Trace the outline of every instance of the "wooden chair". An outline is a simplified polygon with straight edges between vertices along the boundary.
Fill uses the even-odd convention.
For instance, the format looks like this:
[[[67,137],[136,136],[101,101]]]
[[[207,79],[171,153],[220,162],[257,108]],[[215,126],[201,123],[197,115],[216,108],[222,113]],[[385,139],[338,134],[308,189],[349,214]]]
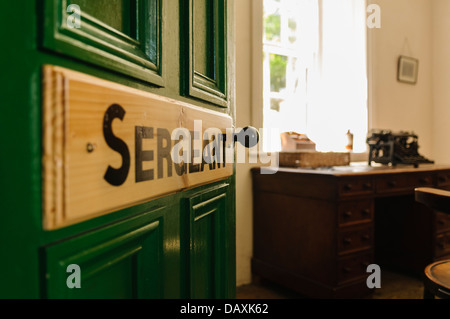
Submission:
[[[441,260],[431,264],[426,267],[424,273],[424,299],[433,299],[436,297],[444,299],[450,299],[450,259],[446,260]],[[446,191],[432,188],[419,188],[415,190],[415,198],[417,202],[424,204],[432,209],[445,213],[450,214],[450,191]]]

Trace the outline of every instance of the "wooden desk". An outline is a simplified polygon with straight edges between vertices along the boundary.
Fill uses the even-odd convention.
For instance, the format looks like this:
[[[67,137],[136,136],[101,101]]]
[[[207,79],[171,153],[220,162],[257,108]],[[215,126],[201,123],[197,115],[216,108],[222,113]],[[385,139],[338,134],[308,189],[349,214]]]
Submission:
[[[423,165],[418,168],[408,167],[339,167],[332,169],[292,169],[282,168],[274,175],[261,175],[258,168],[252,169],[254,202],[254,248],[251,271],[256,275],[281,284],[312,298],[346,298],[361,297],[371,292],[367,287],[367,265],[377,263],[382,269],[393,268],[421,275],[426,264],[450,256],[450,218],[446,215],[435,212],[414,200],[414,189],[418,187],[433,187],[450,190],[450,166]]]

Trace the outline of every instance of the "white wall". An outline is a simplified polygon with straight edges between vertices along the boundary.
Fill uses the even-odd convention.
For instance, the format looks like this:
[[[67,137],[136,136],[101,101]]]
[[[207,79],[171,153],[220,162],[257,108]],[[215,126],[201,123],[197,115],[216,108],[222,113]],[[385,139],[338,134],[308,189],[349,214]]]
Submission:
[[[450,164],[450,71],[450,0],[433,0],[432,9],[432,35],[433,45],[433,94],[434,106],[432,131],[433,137],[433,157],[438,162]]]
[[[251,29],[252,18],[251,9],[251,0],[239,0],[235,1],[236,23],[236,121],[237,127],[243,127],[252,125],[251,117],[252,93],[252,38]],[[251,164],[236,164],[236,239],[237,277],[236,281],[238,286],[251,282],[251,270],[250,265],[252,253],[252,219],[253,215],[252,198],[252,191],[250,171]]]
[[[432,143],[433,139],[432,126],[433,117],[432,70],[432,25],[431,6],[432,0],[374,0],[370,2],[380,5],[381,11],[382,24],[380,29],[373,29],[368,31],[369,51],[369,81],[372,85],[369,127],[377,129],[384,129],[414,131],[419,137],[420,153],[428,157],[432,157]],[[419,76],[417,85],[404,84],[397,81],[397,64],[399,55],[411,56],[419,60]],[[441,2],[450,2],[446,0]]]

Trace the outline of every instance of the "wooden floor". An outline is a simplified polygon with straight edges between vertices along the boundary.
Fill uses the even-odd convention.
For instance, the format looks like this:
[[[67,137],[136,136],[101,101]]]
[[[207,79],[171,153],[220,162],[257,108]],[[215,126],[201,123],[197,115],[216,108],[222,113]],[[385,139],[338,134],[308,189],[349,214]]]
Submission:
[[[423,283],[417,278],[408,276],[393,272],[384,271],[381,281],[381,289],[376,289],[369,299],[423,299]],[[237,299],[305,299],[305,297],[294,292],[274,284],[269,283],[264,281],[264,283],[245,285],[237,288]]]

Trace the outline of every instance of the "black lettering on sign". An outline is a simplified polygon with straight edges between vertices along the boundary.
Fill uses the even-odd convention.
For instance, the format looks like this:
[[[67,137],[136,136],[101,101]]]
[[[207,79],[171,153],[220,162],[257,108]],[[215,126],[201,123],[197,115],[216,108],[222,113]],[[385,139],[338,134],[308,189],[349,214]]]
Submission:
[[[168,177],[172,177],[172,167],[173,165],[171,155],[171,137],[170,132],[166,129],[162,129],[158,128],[157,131],[157,139],[158,173],[158,179],[164,178],[164,159],[167,163],[167,173]]]
[[[187,163],[184,163],[184,161],[181,161],[179,164],[175,163],[174,163],[176,174],[181,177],[182,176],[185,174],[187,174]],[[179,140],[178,141],[184,140],[185,136],[183,135],[181,135]],[[184,149],[183,147],[183,151],[185,151]],[[180,155],[181,157],[181,154]]]
[[[214,135],[212,136],[213,140],[212,145],[213,143],[213,156],[216,163],[217,161],[217,168],[221,169],[222,157],[222,149],[221,140],[222,134],[218,135]]]
[[[182,176],[187,173],[187,164],[183,162],[179,163],[181,164],[174,164],[175,168],[175,170],[178,176]]]
[[[213,151],[211,148],[210,141],[208,140],[204,140],[203,143],[203,153],[201,167],[200,169],[202,173],[205,169],[205,165],[209,165],[209,170],[215,170],[216,168],[216,163],[214,158]]]
[[[130,164],[130,155],[129,150],[125,142],[114,135],[112,131],[112,123],[115,118],[117,118],[123,121],[126,112],[119,104],[114,104],[109,107],[104,116],[103,125],[103,132],[105,140],[108,146],[112,149],[119,153],[122,157],[122,166],[117,169],[109,166],[103,178],[110,184],[114,186],[121,186],[126,180],[129,172]]]
[[[227,143],[226,134],[222,134],[221,136],[222,144],[222,154],[223,158],[222,159],[223,166],[225,169],[226,165],[226,155]]]
[[[148,150],[143,152],[143,139],[153,139],[153,128],[149,127],[145,127],[135,126],[135,167],[136,183],[153,180],[154,178],[154,170],[152,169],[147,170],[143,170],[143,161],[154,161],[154,152]]]

